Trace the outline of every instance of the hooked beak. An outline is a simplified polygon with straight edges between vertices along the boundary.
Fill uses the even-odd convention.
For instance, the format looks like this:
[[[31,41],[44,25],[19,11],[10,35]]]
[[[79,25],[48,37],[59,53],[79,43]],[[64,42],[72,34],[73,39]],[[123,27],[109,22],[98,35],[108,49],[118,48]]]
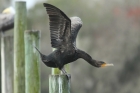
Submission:
[[[109,64],[105,63],[101,65],[101,67],[112,66],[114,66],[114,64],[110,63],[112,64]]]

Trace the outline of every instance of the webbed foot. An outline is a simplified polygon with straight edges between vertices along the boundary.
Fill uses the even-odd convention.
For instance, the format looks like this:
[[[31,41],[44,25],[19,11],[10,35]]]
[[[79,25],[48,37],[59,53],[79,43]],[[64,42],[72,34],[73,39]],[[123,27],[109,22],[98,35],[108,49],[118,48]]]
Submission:
[[[72,79],[71,78],[71,75],[70,74],[66,74],[68,80]]]

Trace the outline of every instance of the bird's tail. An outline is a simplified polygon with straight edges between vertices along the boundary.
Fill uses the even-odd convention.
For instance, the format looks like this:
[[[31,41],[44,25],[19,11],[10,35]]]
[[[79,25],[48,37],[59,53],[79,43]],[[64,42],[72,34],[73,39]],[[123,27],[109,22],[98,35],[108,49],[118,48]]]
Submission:
[[[42,54],[38,49],[36,46],[34,46],[37,51],[41,54]]]

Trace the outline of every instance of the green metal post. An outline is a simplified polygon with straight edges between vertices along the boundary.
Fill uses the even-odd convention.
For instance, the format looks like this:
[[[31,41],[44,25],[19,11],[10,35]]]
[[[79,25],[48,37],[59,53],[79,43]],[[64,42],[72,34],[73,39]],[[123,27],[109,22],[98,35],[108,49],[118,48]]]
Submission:
[[[25,93],[25,55],[24,51],[25,53],[24,46],[24,32],[26,29],[27,25],[26,10],[26,2],[24,1],[16,1],[15,5],[16,15],[15,13],[14,29],[14,93]]]
[[[39,71],[40,73],[39,68],[39,55],[35,48],[34,47],[35,45],[38,49],[39,47],[40,31],[32,31],[28,30],[27,31],[26,30],[24,35],[25,47],[25,81],[26,81],[25,83],[26,93],[40,93],[40,76]]]

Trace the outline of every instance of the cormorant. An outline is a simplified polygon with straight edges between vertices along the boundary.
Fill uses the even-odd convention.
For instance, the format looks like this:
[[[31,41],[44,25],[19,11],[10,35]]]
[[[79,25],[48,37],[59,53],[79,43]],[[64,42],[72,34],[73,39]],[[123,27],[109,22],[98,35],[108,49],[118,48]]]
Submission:
[[[14,11],[13,7],[9,7],[4,10],[3,11],[0,15],[0,31],[2,34],[6,31],[12,29],[14,26],[14,19],[15,9]]]
[[[82,22],[80,18],[78,17],[74,17],[68,18],[66,14],[62,11],[56,7],[50,4],[46,3],[44,3],[44,8],[45,6],[48,16],[49,14],[50,25],[51,39],[51,43],[52,47],[56,49],[56,50],[52,52],[52,53],[47,56],[43,54],[36,48],[39,53],[40,53],[41,59],[44,62],[46,66],[54,68],[58,68],[65,74],[70,78],[69,76],[64,69],[64,65],[75,61],[76,60],[80,58],[82,58],[86,61],[93,66],[98,67],[113,66],[113,64],[108,64],[102,61],[94,60],[90,55],[85,52],[81,50],[76,47],[76,38],[79,31],[82,25]]]

